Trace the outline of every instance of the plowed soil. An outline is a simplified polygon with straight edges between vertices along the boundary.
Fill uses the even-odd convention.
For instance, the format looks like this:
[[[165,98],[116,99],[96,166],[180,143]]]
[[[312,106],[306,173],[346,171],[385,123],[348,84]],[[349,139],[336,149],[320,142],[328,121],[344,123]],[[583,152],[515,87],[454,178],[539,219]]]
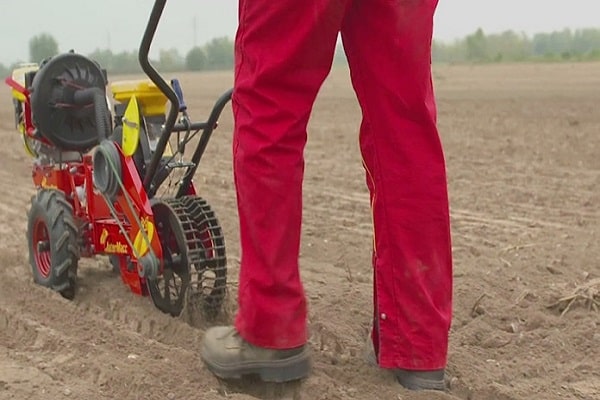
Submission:
[[[137,297],[128,290],[103,257],[81,261],[78,292],[73,302],[33,283],[25,236],[26,212],[35,190],[31,181],[31,164],[13,127],[12,107],[8,90],[0,97],[0,189],[0,399],[258,399],[281,398],[308,399],[436,399],[525,400],[600,399],[600,121],[598,64],[527,64],[494,66],[440,66],[435,68],[440,128],[448,162],[455,268],[455,308],[449,360],[450,393],[413,393],[399,388],[389,375],[366,364],[362,354],[371,314],[370,211],[358,149],[357,130],[361,116],[345,69],[333,71],[321,92],[311,122],[306,158],[305,205],[301,265],[310,306],[311,345],[315,363],[311,378],[294,385],[264,385],[249,381],[233,383],[218,382],[201,364],[198,350],[205,325],[192,327],[186,321],[161,314],[148,298]],[[227,239],[230,287],[227,311],[221,319],[230,319],[234,308],[239,257],[237,218],[231,168],[231,110],[227,108],[195,179],[200,191],[218,214]],[[231,86],[231,73],[181,74],[181,79],[193,119],[205,119],[215,98]]]

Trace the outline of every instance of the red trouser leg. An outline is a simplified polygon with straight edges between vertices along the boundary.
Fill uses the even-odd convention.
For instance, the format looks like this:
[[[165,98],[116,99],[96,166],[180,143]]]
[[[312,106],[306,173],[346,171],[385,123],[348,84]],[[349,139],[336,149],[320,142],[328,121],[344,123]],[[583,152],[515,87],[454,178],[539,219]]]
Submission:
[[[331,66],[336,41],[344,11],[340,1],[322,0],[299,1],[295,0],[239,0],[240,20],[235,46],[236,58],[233,106],[235,121],[234,146],[234,170],[240,220],[241,264],[238,301],[239,307],[235,322],[236,328],[243,338],[255,345],[271,348],[289,348],[303,345],[307,340],[305,295],[300,281],[298,265],[302,204],[302,184],[304,169],[303,153],[309,116],[317,93]]]
[[[380,367],[420,370],[440,369],[446,367],[449,326],[451,321],[452,283],[452,267],[447,186],[444,157],[436,125],[436,109],[431,79],[430,57],[433,16],[438,0],[354,0],[346,15],[342,28],[342,35],[351,70],[352,81],[363,112],[360,141],[371,197],[375,236],[374,262],[375,296],[374,340]]]

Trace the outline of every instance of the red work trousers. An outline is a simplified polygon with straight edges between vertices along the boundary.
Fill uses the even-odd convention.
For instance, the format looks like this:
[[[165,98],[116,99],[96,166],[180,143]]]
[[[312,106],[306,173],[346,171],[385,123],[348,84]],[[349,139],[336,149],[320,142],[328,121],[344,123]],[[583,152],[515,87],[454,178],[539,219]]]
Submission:
[[[419,370],[444,368],[446,364],[452,295],[452,268],[447,185],[444,156],[436,126],[436,109],[431,77],[431,43],[433,16],[438,0],[239,0],[239,26],[235,42],[235,76],[233,106],[235,122],[234,145],[234,170],[240,221],[241,265],[237,316],[235,326],[243,338],[258,346],[279,349],[303,345],[307,339],[307,306],[299,272],[299,255],[302,209],[303,157],[309,118],[318,90],[330,70],[337,38],[340,32],[349,63],[352,81],[363,115],[360,131],[360,143],[371,201],[374,224],[374,341],[380,367]]]

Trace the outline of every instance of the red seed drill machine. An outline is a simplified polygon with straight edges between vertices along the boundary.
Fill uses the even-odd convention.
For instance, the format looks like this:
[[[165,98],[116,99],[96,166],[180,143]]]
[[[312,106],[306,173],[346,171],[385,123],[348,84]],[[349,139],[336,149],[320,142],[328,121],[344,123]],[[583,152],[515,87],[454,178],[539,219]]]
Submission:
[[[175,79],[168,84],[151,64],[148,55],[166,0],[155,0],[140,47],[139,62],[149,80],[114,82],[110,87],[115,104],[112,112],[107,97],[107,74],[96,62],[73,52],[52,57],[39,64],[24,64],[5,80],[12,90],[16,126],[22,137],[27,151],[33,158],[32,178],[36,189],[28,214],[27,238],[34,282],[59,292],[71,300],[76,294],[77,269],[80,258],[106,254],[125,282],[134,293],[151,297],[157,308],[174,316],[180,315],[186,301],[191,300],[209,315],[216,315],[221,308],[226,292],[226,249],[221,227],[209,204],[199,195],[193,179],[221,112],[231,98],[231,89],[218,98],[206,122],[191,122],[179,82]]]

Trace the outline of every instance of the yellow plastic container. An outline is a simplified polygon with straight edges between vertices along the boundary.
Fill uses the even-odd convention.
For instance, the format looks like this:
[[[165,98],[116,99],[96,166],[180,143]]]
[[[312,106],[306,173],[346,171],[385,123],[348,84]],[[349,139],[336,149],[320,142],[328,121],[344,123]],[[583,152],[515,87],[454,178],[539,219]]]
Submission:
[[[19,65],[13,70],[12,75],[12,79],[18,83],[22,86],[25,86],[25,75],[27,72],[36,71],[39,69],[39,65],[36,63],[24,63]],[[11,90],[13,98],[21,102],[26,102],[25,96],[14,89]]]
[[[114,99],[121,103],[127,102],[131,97],[135,95],[138,103],[141,107],[143,115],[148,116],[164,115],[166,111],[167,98],[154,83],[149,80],[134,80],[130,81],[119,81],[112,83],[110,88]]]

